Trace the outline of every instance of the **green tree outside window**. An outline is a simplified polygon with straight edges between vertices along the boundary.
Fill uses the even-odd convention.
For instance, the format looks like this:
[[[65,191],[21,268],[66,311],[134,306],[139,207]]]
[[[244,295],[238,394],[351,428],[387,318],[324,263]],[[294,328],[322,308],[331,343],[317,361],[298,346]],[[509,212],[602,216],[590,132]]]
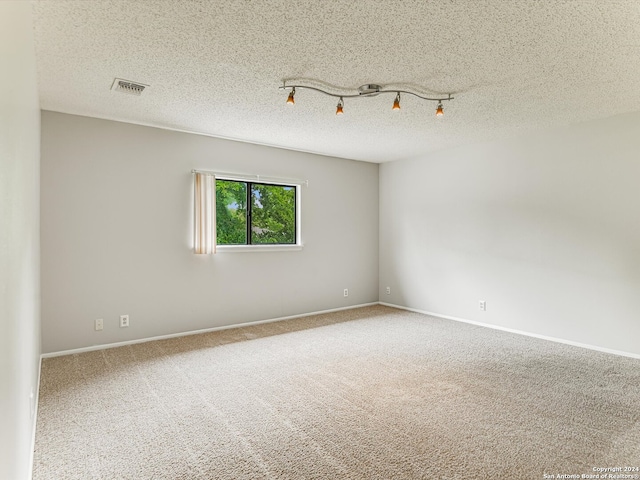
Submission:
[[[296,186],[279,185],[216,179],[216,217],[217,241],[218,245],[255,245],[296,244]]]

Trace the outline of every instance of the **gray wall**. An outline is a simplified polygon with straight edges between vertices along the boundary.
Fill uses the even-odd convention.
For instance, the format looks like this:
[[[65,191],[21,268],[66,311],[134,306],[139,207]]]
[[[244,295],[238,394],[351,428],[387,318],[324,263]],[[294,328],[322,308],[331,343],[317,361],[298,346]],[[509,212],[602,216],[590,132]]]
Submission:
[[[0,479],[23,480],[29,477],[31,447],[40,350],[39,287],[39,174],[40,116],[30,2],[0,2],[0,110]]]
[[[42,351],[51,352],[355,305],[378,301],[378,165],[340,159],[109,121],[44,111],[42,115]],[[310,185],[302,189],[302,231],[304,246],[302,251],[243,253],[219,253],[212,256],[193,255],[191,248],[192,226],[192,168],[282,177],[308,179]],[[118,325],[119,314],[130,314],[131,327],[122,329]],[[104,318],[104,331],[94,332],[94,319]],[[343,298],[343,288],[349,288],[349,298]]]
[[[506,141],[493,142],[440,152],[422,159],[383,164],[380,169],[380,300],[403,306],[640,355],[640,113],[624,115]],[[486,313],[478,310],[479,299],[487,302]],[[386,295],[385,286],[391,286],[391,295]]]

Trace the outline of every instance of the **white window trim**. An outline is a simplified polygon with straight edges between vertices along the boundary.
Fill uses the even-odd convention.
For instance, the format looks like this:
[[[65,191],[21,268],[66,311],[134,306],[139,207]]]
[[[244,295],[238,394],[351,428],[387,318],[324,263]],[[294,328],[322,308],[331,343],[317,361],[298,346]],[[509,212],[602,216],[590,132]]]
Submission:
[[[295,251],[299,251],[303,250],[303,244],[282,244],[280,245],[218,245],[216,249],[217,253],[222,253],[269,252]]]

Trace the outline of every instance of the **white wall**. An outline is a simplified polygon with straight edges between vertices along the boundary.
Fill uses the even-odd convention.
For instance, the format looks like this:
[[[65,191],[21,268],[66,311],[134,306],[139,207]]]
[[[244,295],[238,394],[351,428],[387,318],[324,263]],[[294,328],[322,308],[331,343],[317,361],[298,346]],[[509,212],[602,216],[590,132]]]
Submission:
[[[29,478],[29,468],[40,350],[39,289],[39,180],[40,116],[30,2],[0,2],[0,112],[0,479],[17,480]]]
[[[316,311],[378,301],[378,165],[290,151],[165,130],[44,111],[42,115],[42,351],[50,352]],[[219,253],[210,257],[192,254],[192,168],[307,179],[310,185],[302,190],[302,231],[304,248],[301,252]],[[118,327],[119,314],[130,314],[131,326],[125,330]],[[104,318],[104,331],[94,332],[94,319]],[[349,288],[349,298],[343,298],[343,288]]]
[[[506,141],[500,141],[439,152],[423,159],[383,164],[380,169],[380,300],[403,306],[640,355],[640,147],[640,113],[624,115]],[[487,312],[478,310],[479,299],[487,301]],[[385,286],[391,286],[392,295],[385,295]]]

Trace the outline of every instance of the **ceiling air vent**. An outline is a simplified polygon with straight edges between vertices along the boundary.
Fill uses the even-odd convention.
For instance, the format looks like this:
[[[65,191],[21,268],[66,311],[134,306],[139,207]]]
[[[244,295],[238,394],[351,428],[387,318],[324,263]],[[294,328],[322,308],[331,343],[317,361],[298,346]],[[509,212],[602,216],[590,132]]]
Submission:
[[[140,96],[145,89],[148,85],[117,78],[115,78],[111,90],[134,95]]]

